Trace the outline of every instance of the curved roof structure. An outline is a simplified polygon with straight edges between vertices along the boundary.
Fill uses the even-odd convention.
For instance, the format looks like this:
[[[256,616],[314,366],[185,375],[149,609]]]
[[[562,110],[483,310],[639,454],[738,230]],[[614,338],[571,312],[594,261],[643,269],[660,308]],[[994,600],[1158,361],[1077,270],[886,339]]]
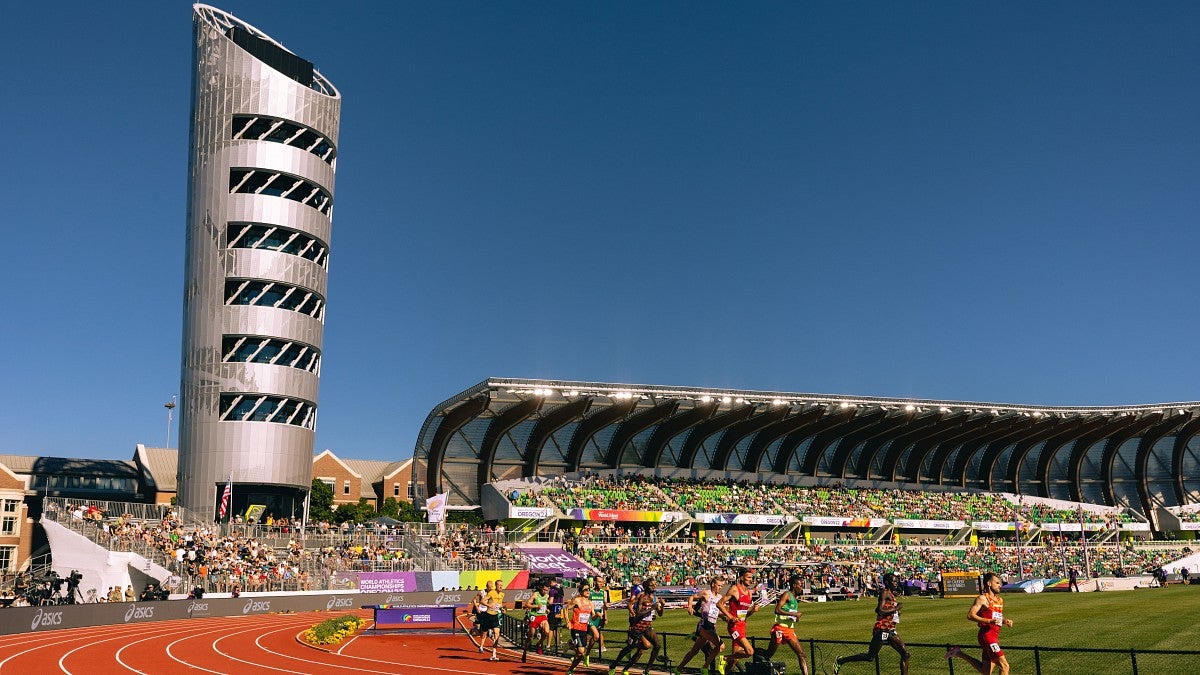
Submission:
[[[477,503],[482,485],[497,480],[562,474],[588,469],[665,468],[736,473],[748,472],[818,479],[857,479],[882,484],[940,485],[1131,507],[1149,516],[1156,506],[1172,506],[1200,501],[1200,402],[1112,406],[1053,406],[728,390],[582,382],[491,378],[441,403],[426,417],[414,455],[428,463],[423,487],[426,495],[448,491],[458,503]]]

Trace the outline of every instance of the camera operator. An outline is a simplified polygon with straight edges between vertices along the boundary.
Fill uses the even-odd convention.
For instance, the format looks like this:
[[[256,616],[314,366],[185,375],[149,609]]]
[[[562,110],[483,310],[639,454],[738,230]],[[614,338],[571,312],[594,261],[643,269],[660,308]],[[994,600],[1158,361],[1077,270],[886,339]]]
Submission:
[[[139,600],[143,602],[158,600],[157,594],[156,585],[153,583],[148,583],[139,596]]]
[[[78,588],[83,576],[78,570],[72,570],[66,581],[67,591],[66,604],[76,604],[76,597],[79,593]],[[82,600],[81,595],[79,600]]]

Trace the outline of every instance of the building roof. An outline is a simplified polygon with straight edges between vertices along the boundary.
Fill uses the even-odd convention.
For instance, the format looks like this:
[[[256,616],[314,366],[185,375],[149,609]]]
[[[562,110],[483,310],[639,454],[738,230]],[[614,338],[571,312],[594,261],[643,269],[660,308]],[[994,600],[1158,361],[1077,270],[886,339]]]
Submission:
[[[145,469],[156,490],[168,492],[175,492],[177,487],[178,450],[171,448],[154,448],[138,444],[135,453],[135,458]]]
[[[68,458],[37,456],[0,455],[0,462],[16,474],[65,475],[84,475],[122,477],[137,477],[137,466],[132,461],[85,458]]]
[[[561,381],[491,378],[439,404],[430,412],[420,433],[414,455],[418,462],[427,461],[417,498],[448,491],[457,503],[477,504],[483,484],[509,478],[550,476],[593,469],[641,468],[766,475],[791,480],[855,481],[997,491],[1110,505],[1129,505],[1148,514],[1155,506],[1187,503],[1200,489],[1191,448],[1200,442],[1200,402],[1104,406],[1051,406]]]

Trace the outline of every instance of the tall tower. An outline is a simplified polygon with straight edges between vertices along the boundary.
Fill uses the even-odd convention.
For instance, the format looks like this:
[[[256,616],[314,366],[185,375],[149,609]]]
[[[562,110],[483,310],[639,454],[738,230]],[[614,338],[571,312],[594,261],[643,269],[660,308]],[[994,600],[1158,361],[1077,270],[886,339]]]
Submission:
[[[309,63],[246,22],[211,6],[194,5],[193,69],[181,386],[178,485],[179,503],[202,517],[213,518],[226,482],[233,480],[233,511],[260,503],[277,517],[299,514],[311,481],[341,97],[336,88]]]

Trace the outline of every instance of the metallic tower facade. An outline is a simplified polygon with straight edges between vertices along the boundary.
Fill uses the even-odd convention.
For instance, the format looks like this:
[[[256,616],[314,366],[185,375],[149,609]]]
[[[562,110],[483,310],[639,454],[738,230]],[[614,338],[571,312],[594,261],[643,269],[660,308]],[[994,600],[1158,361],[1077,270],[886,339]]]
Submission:
[[[197,3],[194,7],[193,68],[181,385],[178,493],[179,503],[202,517],[214,517],[225,484],[232,479],[234,510],[261,503],[278,517],[296,515],[310,486],[322,345],[341,94],[305,60],[252,26],[221,10]]]

